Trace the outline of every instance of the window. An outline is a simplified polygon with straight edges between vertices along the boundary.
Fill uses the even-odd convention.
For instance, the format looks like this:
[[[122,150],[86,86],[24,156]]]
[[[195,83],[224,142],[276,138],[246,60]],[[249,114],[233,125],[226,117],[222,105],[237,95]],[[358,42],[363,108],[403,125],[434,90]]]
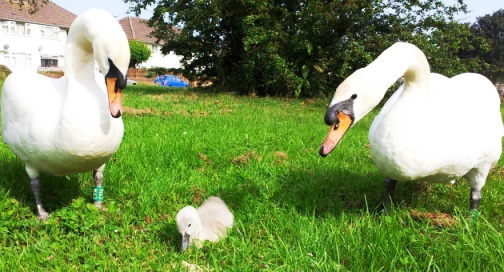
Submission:
[[[4,34],[8,34],[8,28],[9,30],[7,22],[3,22],[5,23],[2,23],[1,28],[1,33]]]
[[[10,22],[7,22],[9,30],[9,34],[13,34],[16,33],[16,23],[12,21],[8,21]]]
[[[16,22],[12,21],[5,21],[3,22],[2,23],[2,34],[15,34],[16,32]]]
[[[15,25],[15,34],[20,35],[25,35],[25,24],[17,23]]]
[[[41,59],[41,67],[58,67],[58,57],[50,57],[42,56]]]
[[[2,21],[4,22],[0,22],[1,28],[1,33],[4,34],[27,35],[31,35],[31,28],[30,24],[20,23],[12,21]]]
[[[4,53],[4,61],[5,65],[13,67],[31,67],[32,63],[32,59],[31,54],[23,53]]]
[[[31,24],[25,24],[25,35],[30,36],[31,36]]]
[[[58,27],[54,27],[42,26],[40,28],[40,36],[41,38],[54,39],[58,39],[59,34],[60,30]]]

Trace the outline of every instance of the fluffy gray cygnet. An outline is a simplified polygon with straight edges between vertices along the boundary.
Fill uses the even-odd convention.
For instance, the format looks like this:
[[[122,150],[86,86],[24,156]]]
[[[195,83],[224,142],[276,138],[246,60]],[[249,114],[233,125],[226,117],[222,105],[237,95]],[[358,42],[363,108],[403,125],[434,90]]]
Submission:
[[[218,197],[210,197],[197,209],[192,206],[187,206],[178,212],[176,219],[179,232],[182,234],[182,245],[181,249],[184,250],[194,242],[198,247],[202,247],[203,242],[207,240],[214,242],[218,241],[222,237],[226,236],[227,229],[232,227],[234,217],[224,202]]]

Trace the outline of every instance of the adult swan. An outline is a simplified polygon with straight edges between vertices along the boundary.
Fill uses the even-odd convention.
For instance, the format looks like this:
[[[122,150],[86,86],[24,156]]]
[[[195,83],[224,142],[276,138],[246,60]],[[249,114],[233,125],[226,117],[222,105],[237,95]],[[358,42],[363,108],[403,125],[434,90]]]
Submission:
[[[121,142],[123,134],[121,91],[126,85],[126,74],[130,58],[128,40],[123,30],[114,17],[104,11],[92,9],[77,17],[70,27],[65,50],[65,77],[60,79],[53,79],[34,73],[13,73],[5,81],[2,92],[2,131],[3,139],[15,154],[25,163],[27,172],[31,180],[31,188],[34,194],[39,218],[46,219],[49,215],[43,208],[40,192],[39,172],[43,171],[58,176],[89,171],[93,171],[94,178],[96,185],[93,198],[97,207],[101,208],[102,173],[106,162],[117,150]],[[97,71],[96,64],[101,72]]]
[[[422,180],[433,182],[450,182],[459,177],[465,177],[471,189],[470,198],[470,209],[475,210],[479,207],[481,195],[480,191],[484,185],[490,169],[498,160],[502,151],[501,139],[504,131],[500,110],[500,101],[494,85],[486,78],[478,74],[468,73],[449,78],[431,72],[425,55],[414,45],[399,42],[387,49],[374,61],[366,67],[356,71],[338,86],[333,99],[325,115],[325,123],[330,126],[329,132],[319,151],[320,155],[327,156],[333,149],[349,128],[373,109],[380,101],[389,87],[401,77],[404,77],[404,83],[387,102],[372,123],[369,133],[369,141],[372,159],[376,166],[387,178],[385,184],[387,192],[386,202],[388,206],[397,181]]]

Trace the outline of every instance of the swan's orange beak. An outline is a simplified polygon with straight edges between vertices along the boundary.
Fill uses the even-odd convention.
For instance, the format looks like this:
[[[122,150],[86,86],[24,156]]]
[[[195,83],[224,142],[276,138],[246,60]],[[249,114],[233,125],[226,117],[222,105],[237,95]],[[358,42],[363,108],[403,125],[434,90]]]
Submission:
[[[334,124],[330,126],[329,132],[324,141],[320,147],[319,154],[324,157],[328,155],[335,147],[341,139],[352,124],[352,118],[348,115],[339,111],[337,115],[339,121],[338,125]]]
[[[111,78],[107,77],[106,80],[107,89],[109,105],[110,110],[112,117],[117,118],[121,117],[122,113],[122,104],[121,97],[122,91],[120,88],[116,88],[116,86],[117,78]]]

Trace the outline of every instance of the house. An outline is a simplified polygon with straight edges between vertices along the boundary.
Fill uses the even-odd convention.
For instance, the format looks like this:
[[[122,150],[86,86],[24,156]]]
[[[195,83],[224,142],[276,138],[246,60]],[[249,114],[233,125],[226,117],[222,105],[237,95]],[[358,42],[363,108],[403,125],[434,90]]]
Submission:
[[[34,14],[29,14],[28,8],[19,9],[19,5],[16,0],[12,5],[9,0],[0,0],[0,64],[6,65],[13,71],[18,71],[57,70],[61,70],[64,65],[64,50],[69,28],[76,16],[72,13],[49,1]]]
[[[181,68],[181,62],[180,64],[181,57],[176,55],[172,52],[166,55],[161,54],[161,49],[162,43],[158,42],[160,41],[149,34],[154,30],[147,25],[147,21],[144,19],[129,16],[119,20],[119,21],[125,32],[129,40],[137,40],[146,44],[152,53],[151,57],[145,62],[140,64],[140,68],[150,68],[154,67],[173,68]],[[176,28],[175,31],[179,31]]]
[[[0,0],[0,65],[4,65],[13,71],[62,71],[64,66],[64,50],[70,25],[77,16],[50,1],[33,14],[29,14],[27,6],[20,10],[18,1]],[[172,53],[163,56],[160,49],[162,44],[157,39],[150,36],[152,29],[146,24],[146,20],[134,17],[128,17],[118,20],[130,40],[137,40],[146,44],[152,52],[151,58],[139,66],[145,68],[158,67],[171,68],[180,68],[180,57]]]

